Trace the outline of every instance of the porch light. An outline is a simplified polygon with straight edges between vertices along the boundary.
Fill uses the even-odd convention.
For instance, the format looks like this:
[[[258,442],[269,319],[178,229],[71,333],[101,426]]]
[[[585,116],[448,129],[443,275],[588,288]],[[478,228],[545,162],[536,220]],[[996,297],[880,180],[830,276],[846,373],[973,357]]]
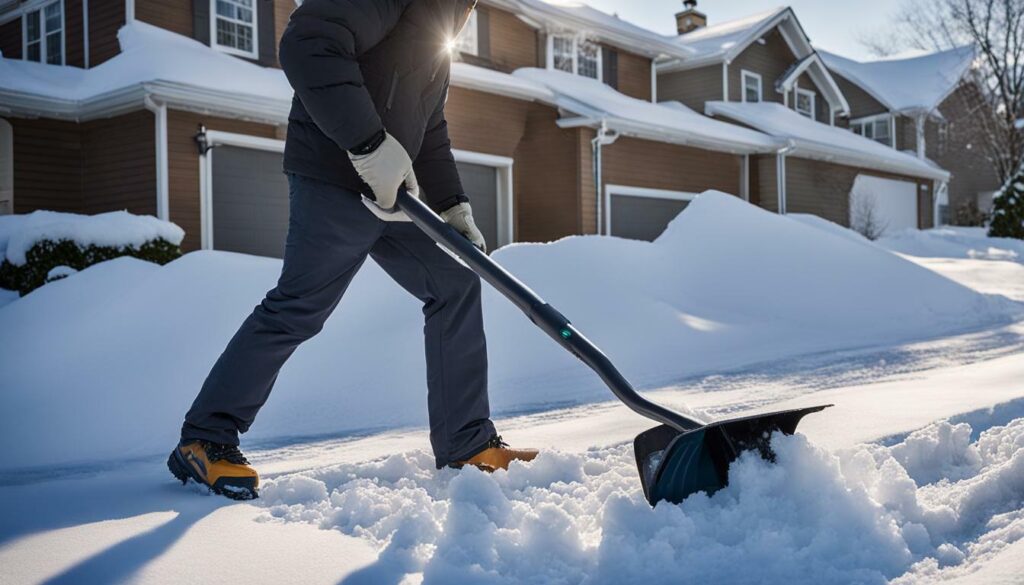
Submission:
[[[194,140],[196,141],[199,153],[202,156],[206,155],[212,148],[208,142],[206,125],[200,124],[198,133],[194,136]]]

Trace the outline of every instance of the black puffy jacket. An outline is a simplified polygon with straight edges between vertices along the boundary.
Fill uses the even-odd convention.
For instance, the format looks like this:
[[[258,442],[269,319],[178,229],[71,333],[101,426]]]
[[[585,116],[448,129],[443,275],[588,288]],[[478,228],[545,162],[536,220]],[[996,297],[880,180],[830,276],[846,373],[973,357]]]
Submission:
[[[403,145],[414,162],[414,168],[425,199],[438,212],[465,199],[453,157],[444,112],[450,73],[450,53],[445,46],[474,0],[307,0],[294,11],[280,44],[280,63],[295,92],[289,123],[284,160],[285,171],[320,179],[363,193],[369,190],[351,165],[346,151],[370,139],[383,127]]]

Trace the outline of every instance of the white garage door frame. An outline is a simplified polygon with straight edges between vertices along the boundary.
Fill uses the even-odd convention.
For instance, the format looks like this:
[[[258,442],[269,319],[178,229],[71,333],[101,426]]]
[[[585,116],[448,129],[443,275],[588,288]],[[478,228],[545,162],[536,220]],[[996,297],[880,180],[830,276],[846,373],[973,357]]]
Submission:
[[[661,199],[691,202],[699,194],[690,192],[645,188],[635,187],[622,185],[606,184],[604,202],[604,235],[612,235],[612,196],[620,196]]]
[[[514,207],[513,174],[514,159],[508,157],[458,149],[452,149],[454,159],[458,162],[495,168],[497,172],[497,197],[498,247],[514,242]],[[473,194],[467,194],[471,200]]]
[[[279,153],[284,153],[285,141],[241,134],[207,130],[206,135],[207,143],[210,148],[206,153],[200,155],[200,204],[201,248],[205,250],[210,250],[214,248],[213,211],[213,160],[217,146],[230,146]]]

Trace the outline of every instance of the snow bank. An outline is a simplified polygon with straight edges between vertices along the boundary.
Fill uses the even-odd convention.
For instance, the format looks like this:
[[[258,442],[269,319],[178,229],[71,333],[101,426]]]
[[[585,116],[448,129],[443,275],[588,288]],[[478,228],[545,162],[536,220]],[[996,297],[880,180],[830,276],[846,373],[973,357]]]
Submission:
[[[94,215],[83,215],[40,210],[26,215],[16,215],[0,217],[0,251],[4,251],[6,259],[14,265],[23,265],[26,261],[26,253],[37,243],[44,240],[58,241],[70,240],[84,247],[91,245],[115,247],[139,247],[148,242],[160,239],[179,246],[184,237],[184,231],[176,225],[147,215],[135,215],[125,211],[112,212]]]
[[[988,236],[984,228],[950,227],[943,227],[929,230],[906,230],[877,240],[877,244],[892,251],[912,256],[940,258],[964,258],[984,260],[997,260],[1024,263],[1024,241],[1008,238],[993,238]]]
[[[1005,299],[979,294],[886,251],[757,208],[726,194],[699,195],[655,243],[601,237],[571,237],[552,244],[517,244],[497,251],[495,258],[569,316],[639,387],[651,387],[789,356],[847,348],[893,344],[1006,321],[1018,307]],[[280,261],[228,253],[198,251],[162,267],[124,260],[97,265],[43,287],[0,312],[0,443],[31,435],[36,439],[0,455],[0,469],[160,453],[176,441],[181,419],[210,369],[238,326],[278,278]],[[245,442],[364,432],[376,429],[426,424],[421,312],[419,305],[370,261],[355,279],[346,297],[321,334],[299,349],[282,371],[276,389]],[[497,414],[610,399],[610,394],[593,373],[539,332],[510,304],[487,287],[484,299],[492,408]],[[391,348],[390,357],[378,359],[364,351],[369,343]],[[61,432],[39,435],[39,428],[58,428]]]
[[[891,447],[868,445],[832,454],[811,445],[803,436],[776,437],[777,466],[748,453],[732,465],[730,486],[711,497],[698,493],[677,506],[662,503],[652,510],[642,497],[629,445],[597,449],[578,455],[546,451],[531,465],[514,464],[509,471],[487,475],[474,469],[434,471],[432,458],[425,452],[406,453],[363,464],[338,466],[271,479],[263,489],[260,504],[267,507],[266,521],[303,522],[365,538],[382,552],[372,576],[423,573],[425,583],[883,583],[895,578],[902,583],[933,582],[936,577],[965,572],[1024,536],[1024,515],[1016,511],[1024,481],[1024,418],[988,430],[975,442],[964,441],[972,432],[967,425],[936,424]],[[924,472],[933,483],[915,482],[915,475]]]

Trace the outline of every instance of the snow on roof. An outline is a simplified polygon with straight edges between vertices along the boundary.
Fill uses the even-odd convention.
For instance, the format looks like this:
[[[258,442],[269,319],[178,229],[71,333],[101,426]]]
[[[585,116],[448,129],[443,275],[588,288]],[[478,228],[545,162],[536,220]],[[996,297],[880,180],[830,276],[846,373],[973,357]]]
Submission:
[[[933,111],[951,93],[970,68],[975,58],[975,50],[971,45],[915,57],[861,62],[823,51],[819,51],[828,67],[862,88],[891,110],[896,112]]]
[[[792,156],[829,160],[839,163],[896,173],[939,180],[949,180],[949,173],[925,161],[855,134],[848,130],[814,121],[780,104],[772,102],[746,103],[713,101],[706,104],[707,115],[729,118],[778,138],[792,140],[796,147]]]
[[[452,63],[451,72],[451,86],[494,93],[520,99],[535,100],[551,104],[555,103],[555,94],[542,84],[502,72],[461,62]]]
[[[765,134],[709,118],[679,104],[670,107],[627,96],[596,80],[559,71],[525,68],[512,73],[515,77],[544,85],[556,95],[558,106],[584,117],[606,121],[611,129],[657,140],[690,144],[713,150],[736,152],[765,152],[779,148],[777,142]]]
[[[748,44],[759,30],[788,9],[787,7],[778,7],[773,9],[760,12],[745,17],[703,27],[675,38],[675,43],[693,50],[701,59],[723,56],[740,46]]]

